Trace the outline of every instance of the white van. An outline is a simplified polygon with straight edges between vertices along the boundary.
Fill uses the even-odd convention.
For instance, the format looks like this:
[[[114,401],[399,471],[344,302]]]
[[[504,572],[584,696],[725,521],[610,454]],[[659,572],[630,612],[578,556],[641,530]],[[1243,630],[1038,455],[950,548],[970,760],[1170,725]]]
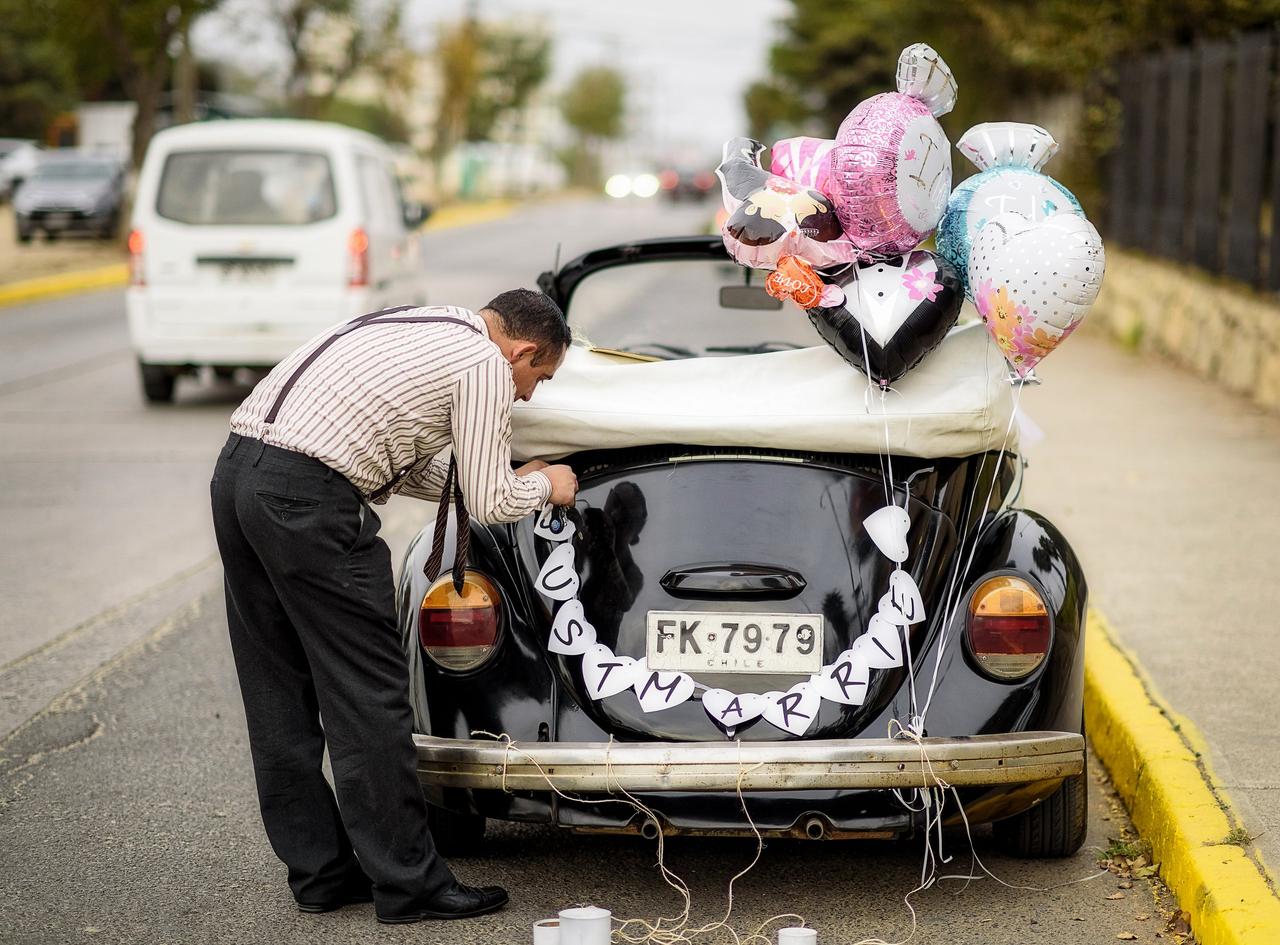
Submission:
[[[139,362],[144,393],[149,401],[171,401],[176,377],[208,365],[225,377],[238,367],[269,368],[324,327],[379,308],[427,301],[417,228],[426,215],[422,206],[402,200],[388,147],[372,135],[339,125],[308,121],[248,119],[187,124],[161,131],[151,141],[140,173],[129,239],[131,272],[127,303],[131,340]]]

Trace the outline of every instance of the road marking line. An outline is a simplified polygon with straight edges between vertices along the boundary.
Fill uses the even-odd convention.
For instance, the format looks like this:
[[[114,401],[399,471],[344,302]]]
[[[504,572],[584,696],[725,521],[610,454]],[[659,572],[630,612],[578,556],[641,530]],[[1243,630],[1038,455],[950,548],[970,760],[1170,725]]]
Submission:
[[[1200,945],[1272,945],[1280,941],[1280,900],[1275,883],[1257,850],[1229,843],[1228,835],[1243,826],[1222,784],[1209,767],[1205,755],[1206,742],[1190,721],[1177,714],[1162,700],[1132,653],[1121,647],[1103,615],[1094,609],[1088,618],[1085,677],[1085,716],[1089,738],[1118,790],[1140,835],[1151,844],[1153,861],[1160,863],[1160,875],[1192,918],[1192,928]]]

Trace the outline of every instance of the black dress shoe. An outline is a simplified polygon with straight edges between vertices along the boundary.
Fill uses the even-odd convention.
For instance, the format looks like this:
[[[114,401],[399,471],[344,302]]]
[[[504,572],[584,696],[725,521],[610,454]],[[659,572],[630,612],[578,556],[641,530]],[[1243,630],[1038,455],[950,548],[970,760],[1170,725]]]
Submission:
[[[377,915],[378,922],[386,924],[406,924],[431,919],[447,920],[473,917],[501,909],[509,900],[508,894],[503,888],[496,886],[474,887],[455,882],[423,904],[421,908],[412,910],[403,914]]]
[[[304,913],[314,914],[330,912],[347,905],[373,902],[372,882],[366,876],[359,876],[345,883],[331,898],[316,902],[297,902],[297,908]]]

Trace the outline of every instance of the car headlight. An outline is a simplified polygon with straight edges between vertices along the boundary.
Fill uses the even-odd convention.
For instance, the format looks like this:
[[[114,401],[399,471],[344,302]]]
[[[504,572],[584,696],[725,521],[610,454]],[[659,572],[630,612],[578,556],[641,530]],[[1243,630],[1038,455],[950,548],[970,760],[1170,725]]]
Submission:
[[[1025,579],[1012,575],[999,575],[983,581],[970,597],[967,632],[969,649],[978,665],[987,675],[1002,681],[1012,681],[1028,676],[1044,662],[1050,646],[1052,629],[1049,610],[1037,590]]]
[[[445,574],[430,586],[420,606],[418,628],[420,644],[430,659],[443,669],[458,672],[474,669],[486,661],[496,646],[499,630],[499,615],[501,596],[495,584],[487,576],[469,569],[465,571],[461,594],[455,589],[451,574]]]

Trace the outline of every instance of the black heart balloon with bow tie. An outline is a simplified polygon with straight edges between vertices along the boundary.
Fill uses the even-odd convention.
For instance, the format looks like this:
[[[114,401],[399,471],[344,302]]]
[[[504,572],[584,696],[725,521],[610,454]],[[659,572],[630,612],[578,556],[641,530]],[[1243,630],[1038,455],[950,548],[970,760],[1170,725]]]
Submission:
[[[843,287],[846,298],[842,306],[807,308],[807,314],[822,338],[850,364],[884,388],[911,370],[937,346],[957,320],[964,298],[964,283],[958,270],[944,259],[928,251],[917,249],[903,255],[853,264],[832,280]]]

